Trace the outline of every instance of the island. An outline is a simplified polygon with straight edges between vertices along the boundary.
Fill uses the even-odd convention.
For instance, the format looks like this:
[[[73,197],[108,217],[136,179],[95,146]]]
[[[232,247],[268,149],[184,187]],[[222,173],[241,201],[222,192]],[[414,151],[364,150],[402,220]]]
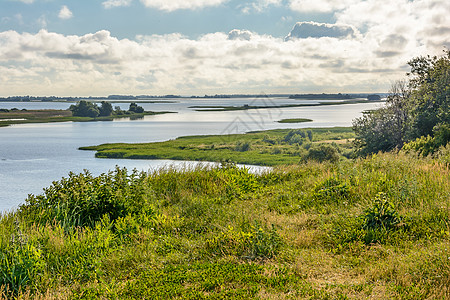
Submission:
[[[130,108],[125,111],[116,106],[114,110],[109,102],[103,101],[100,107],[94,103],[83,100],[72,106],[67,110],[56,110],[52,109],[36,110],[30,110],[24,109],[20,110],[16,108],[10,109],[0,109],[0,127],[3,127],[16,124],[35,123],[67,122],[70,121],[77,122],[100,121],[111,121],[118,118],[123,118],[138,119],[148,115],[156,115],[161,114],[172,113],[174,112],[164,111],[160,112],[146,111],[135,103],[130,103]]]

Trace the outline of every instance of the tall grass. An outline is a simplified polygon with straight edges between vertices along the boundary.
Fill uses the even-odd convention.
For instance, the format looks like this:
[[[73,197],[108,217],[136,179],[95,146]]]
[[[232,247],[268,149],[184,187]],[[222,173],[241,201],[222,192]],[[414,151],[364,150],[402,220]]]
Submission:
[[[180,171],[171,168],[145,173],[120,169],[94,177],[89,172],[74,174],[55,182],[40,195],[31,195],[19,210],[2,216],[0,223],[0,267],[4,297],[30,299],[94,299],[146,299],[169,298],[200,299],[214,298],[247,299],[275,298],[352,299],[370,298],[381,299],[420,299],[449,297],[450,260],[448,256],[450,229],[450,173],[447,165],[431,158],[419,158],[401,153],[386,153],[351,161],[327,162],[321,163],[312,161],[296,166],[279,167],[270,172],[256,174],[229,164],[216,167],[201,166]]]

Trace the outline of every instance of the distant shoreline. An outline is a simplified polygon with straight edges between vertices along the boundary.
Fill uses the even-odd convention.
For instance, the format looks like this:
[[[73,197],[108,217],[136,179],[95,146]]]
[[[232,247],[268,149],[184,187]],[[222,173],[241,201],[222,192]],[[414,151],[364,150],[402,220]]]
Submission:
[[[191,106],[187,108],[194,109],[199,112],[206,112],[229,111],[247,110],[258,109],[269,109],[282,108],[305,107],[314,107],[323,106],[338,105],[353,104],[368,103],[372,103],[383,102],[383,100],[371,100],[354,99],[350,100],[345,100],[341,102],[324,102],[314,103],[292,104],[281,105],[267,106],[255,106],[251,105],[235,106],[207,106],[209,105],[201,106]]]
[[[137,113],[104,117],[90,118],[92,117],[76,117],[72,116],[72,112],[68,110],[56,110],[52,109],[34,110],[23,110],[13,109],[6,112],[0,111],[0,127],[6,127],[12,125],[22,124],[39,123],[68,122],[84,122],[107,121],[111,121],[115,119],[125,118],[138,119],[148,115],[155,115],[171,113],[176,113],[167,111],[161,112],[146,111],[142,113]]]

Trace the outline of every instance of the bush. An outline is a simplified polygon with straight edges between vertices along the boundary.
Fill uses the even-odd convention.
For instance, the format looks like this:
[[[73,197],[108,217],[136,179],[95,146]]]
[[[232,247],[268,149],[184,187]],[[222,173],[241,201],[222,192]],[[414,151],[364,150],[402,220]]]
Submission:
[[[284,137],[284,141],[289,144],[291,145],[293,144],[302,145],[304,141],[305,142],[309,140],[307,139],[311,140],[312,139],[308,137],[311,136],[312,138],[312,132],[310,133],[306,133],[302,130],[292,130],[288,132],[288,134]]]
[[[250,150],[250,143],[248,142],[239,142],[236,144],[235,151],[241,152],[245,152]]]
[[[88,172],[76,175],[70,172],[69,177],[53,183],[49,188],[44,189],[44,194],[36,196],[30,195],[26,200],[26,204],[21,207],[21,213],[28,216],[30,220],[41,224],[59,222],[66,228],[81,226],[92,226],[106,215],[113,221],[121,217],[125,217],[129,214],[154,214],[147,197],[144,182],[145,174],[135,171],[129,175],[126,169],[117,168],[115,171],[95,177]]]
[[[308,151],[308,153],[305,158],[307,160],[314,160],[320,162],[328,161],[332,162],[336,162],[338,161],[340,157],[337,149],[331,145],[325,144],[313,144]]]
[[[353,244],[361,243],[368,245],[375,243],[380,243],[382,244],[395,241],[395,234],[404,228],[403,218],[398,213],[395,209],[394,205],[389,201],[384,193],[379,193],[375,198],[373,206],[366,209],[363,214],[357,217],[350,217],[346,216],[335,221],[330,236],[336,252],[347,248],[351,248]]]

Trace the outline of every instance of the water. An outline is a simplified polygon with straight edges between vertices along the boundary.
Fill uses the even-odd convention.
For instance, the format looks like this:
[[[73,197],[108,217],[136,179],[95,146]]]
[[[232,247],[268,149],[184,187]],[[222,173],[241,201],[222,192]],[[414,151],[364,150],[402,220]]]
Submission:
[[[258,130],[284,128],[350,126],[353,118],[360,116],[362,111],[378,107],[380,103],[339,105],[333,106],[261,109],[244,111],[212,112],[196,112],[188,107],[195,105],[229,105],[240,106],[245,104],[260,105],[260,103],[251,103],[252,99],[213,99],[209,101],[204,99],[174,99],[175,103],[140,103],[146,110],[161,111],[174,111],[179,113],[150,116],[137,120],[122,119],[108,122],[73,122],[38,124],[26,124],[0,128],[0,211],[12,210],[22,203],[28,194],[41,194],[43,188],[49,186],[53,181],[67,176],[70,171],[78,173],[86,169],[97,175],[120,166],[130,169],[153,170],[169,164],[179,166],[184,163],[165,160],[132,160],[98,159],[94,157],[94,152],[77,150],[81,147],[105,143],[126,142],[126,143],[163,141],[186,135],[195,135],[241,133]],[[22,102],[12,103],[0,103],[0,108],[39,109],[67,109],[72,103],[26,103]],[[279,99],[265,100],[262,105],[280,105],[306,102],[302,100]],[[275,122],[285,118],[310,118],[315,122],[294,124],[282,124]],[[128,103],[113,103],[126,110]]]

